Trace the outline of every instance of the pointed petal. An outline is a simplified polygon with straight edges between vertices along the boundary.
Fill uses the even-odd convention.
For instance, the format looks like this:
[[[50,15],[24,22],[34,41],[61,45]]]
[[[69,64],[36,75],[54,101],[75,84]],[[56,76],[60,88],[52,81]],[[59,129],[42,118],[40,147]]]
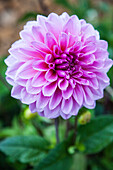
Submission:
[[[33,38],[32,34],[29,33],[24,30],[23,29],[20,33],[20,37],[25,41],[28,42],[32,42],[34,40],[34,36]]]
[[[46,106],[48,103],[50,99],[50,97],[44,96],[42,93],[41,91],[37,97],[36,106],[38,110],[43,110]]]
[[[73,96],[76,102],[81,106],[83,102],[83,94],[81,86],[77,84],[75,87],[74,91],[73,92]]]
[[[48,64],[43,60],[37,60],[39,61],[35,61],[33,64],[33,68],[36,70],[41,71],[47,71],[48,69]]]
[[[37,72],[38,71],[33,70],[32,66],[31,68],[27,68],[27,67],[24,69],[20,71],[22,72],[18,73],[18,76],[23,79],[29,79],[33,77],[34,77]]]
[[[81,85],[89,85],[89,81],[85,78],[80,78],[82,77],[74,79],[75,81],[76,82]]]
[[[81,107],[76,101],[75,102],[73,98],[73,106],[71,111],[70,114],[76,116],[78,114],[79,110]]]
[[[34,95],[28,93],[24,87],[21,92],[21,95],[22,103],[26,104],[30,104],[36,101],[37,97],[37,95],[32,94]]]
[[[108,57],[109,54],[108,51],[104,50],[106,49],[96,48],[98,49],[94,52],[95,58],[97,61],[100,60],[105,61]],[[100,41],[100,40],[99,39],[99,41]]]
[[[73,46],[76,40],[76,37],[69,33],[68,35],[69,39],[68,47],[69,47]]]
[[[51,110],[57,107],[60,103],[62,98],[62,94],[60,89],[57,88],[50,100],[49,105],[50,110]]]
[[[7,76],[6,75],[6,80],[10,85],[14,86],[15,83],[13,79]]]
[[[48,81],[52,82],[57,80],[58,76],[56,72],[53,70],[51,69],[47,71],[45,75],[45,79]]]
[[[75,15],[71,16],[70,18],[64,26],[63,31],[66,33],[70,32],[72,35],[79,35],[81,29],[81,25],[79,20],[77,16]]]
[[[30,56],[25,54],[24,53],[19,51],[20,46],[19,48],[11,48],[7,51],[15,58],[18,62],[18,60],[22,62],[25,62],[33,58],[30,54]]]
[[[16,63],[17,59],[16,61],[16,57],[15,59],[12,55],[10,55],[4,60],[6,65],[9,66],[13,65],[11,64],[14,63],[12,64]]]
[[[62,29],[62,21],[60,17],[55,13],[53,13],[53,12],[49,14],[48,17],[48,21],[49,21],[55,24],[56,26],[57,28],[58,26],[58,30],[60,26]]]
[[[31,111],[33,113],[37,112],[36,107],[36,102],[32,103],[29,105],[30,112]]]
[[[16,79],[18,76],[24,79],[28,79],[33,77],[36,73],[36,72],[34,69],[33,71],[32,64],[34,61],[35,60],[30,60],[26,62],[27,63],[21,64],[21,66],[17,69],[15,77]]]
[[[64,99],[67,99],[71,97],[73,93],[73,89],[71,85],[69,85],[65,91],[62,91],[62,95]]]
[[[61,33],[59,40],[59,45],[62,51],[66,51],[65,50],[67,47],[69,42],[68,35],[65,33]]]
[[[63,23],[64,23],[69,20],[70,16],[65,12],[63,12],[60,16],[61,20],[62,18]]]
[[[47,31],[46,28],[45,23],[47,19],[47,17],[41,15],[37,15],[37,23],[43,27],[45,31]]]
[[[32,32],[35,40],[42,42],[44,42],[45,32],[43,28],[44,27],[38,26],[33,26],[32,28]]]
[[[31,58],[42,59],[43,59],[43,57],[39,52],[32,48],[19,48],[19,52],[20,52],[31,57]]]
[[[43,95],[46,96],[51,96],[55,91],[57,87],[57,82],[51,82],[53,83],[50,82],[42,88]]]
[[[60,114],[62,118],[66,120],[67,119],[68,119],[73,115],[63,113],[60,109]]]
[[[58,117],[59,115],[60,106],[58,105],[55,109],[51,110],[50,110],[48,105],[47,105],[44,110],[44,113],[45,117],[50,118],[48,119],[52,119]]]
[[[11,96],[17,99],[21,99],[21,92],[23,88],[22,86],[18,85],[14,85],[11,91]]]
[[[32,84],[32,79],[29,79],[27,82],[26,87],[26,91],[31,94],[37,94],[41,91],[42,87],[33,87]]]
[[[19,77],[18,76],[15,80],[15,84],[16,83],[22,86],[26,87],[26,84],[28,80],[27,79],[23,79]]]
[[[95,100],[97,100],[103,98],[103,94],[104,96],[103,91],[98,90],[100,89],[95,89],[91,87],[90,89],[93,94],[94,101]]]
[[[96,47],[97,48],[95,43],[91,42],[91,43],[87,45],[82,48],[81,53],[87,54],[86,53],[88,54],[86,55],[94,53],[96,51]]]
[[[48,46],[43,43],[38,41],[32,41],[31,43],[35,49],[39,50],[46,53],[51,53],[51,50],[47,47]]]
[[[73,101],[71,96],[70,98],[66,100],[64,99],[62,100],[61,109],[63,113],[68,114],[69,114],[73,106]]]
[[[64,79],[60,79],[58,82],[58,87],[62,90],[66,90],[68,86],[69,82],[68,84],[68,80]]]
[[[40,87],[44,85],[45,85],[46,81],[47,82],[45,78],[45,72],[39,72],[33,77],[32,82],[32,86],[35,87]]]
[[[95,35],[95,31],[92,25],[90,24],[83,24],[82,28],[81,26],[82,33],[85,39],[86,39],[91,36],[94,36]]]
[[[91,64],[95,61],[95,57],[94,54],[90,54],[88,55],[84,55],[80,57],[79,58],[80,63],[79,61],[80,65],[84,65],[82,64],[86,65],[87,64]]]
[[[58,41],[59,35],[61,32],[61,25],[58,25],[58,22],[57,24],[50,21],[46,21],[46,23],[45,21],[46,27],[49,33],[50,31],[56,38]]]
[[[97,40],[97,46],[100,48],[104,48],[102,49],[107,50],[108,46],[108,45],[107,41],[103,40],[99,40],[98,42]]]
[[[49,49],[53,50],[53,46],[56,45],[57,45],[57,41],[53,34],[49,32],[47,32],[46,35],[45,39],[45,43],[49,48]]]
[[[9,77],[13,79],[16,77],[17,71],[18,70],[19,70],[22,64],[23,63],[17,63],[19,62],[15,63],[14,62],[14,66],[13,64],[12,66],[7,68],[7,70],[5,74]]]
[[[94,99],[93,94],[88,86],[85,86],[81,88],[83,88],[82,92],[83,91],[84,98],[83,105],[88,108],[90,108],[91,105],[91,109],[93,105],[94,107]]]
[[[109,78],[106,73],[102,72],[96,72],[96,74],[97,78],[103,80],[105,82],[109,82],[110,81]]]
[[[45,57],[45,62],[48,64],[53,63],[54,59],[53,55],[51,54],[47,54]]]
[[[91,77],[93,78],[88,78],[89,82],[89,86],[93,87],[94,89],[98,89],[99,87],[99,83],[96,77]]]

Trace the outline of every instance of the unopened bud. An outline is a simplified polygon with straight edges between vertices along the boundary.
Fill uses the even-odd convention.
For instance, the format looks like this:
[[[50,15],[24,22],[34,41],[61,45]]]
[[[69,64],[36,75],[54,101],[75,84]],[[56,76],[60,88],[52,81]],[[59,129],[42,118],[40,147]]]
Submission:
[[[87,111],[81,115],[78,120],[80,124],[84,125],[84,124],[88,123],[91,119],[91,115],[90,111]]]
[[[25,108],[24,115],[25,119],[30,119],[34,118],[37,114],[35,111],[35,113],[31,113],[31,112],[28,107],[26,110]]]

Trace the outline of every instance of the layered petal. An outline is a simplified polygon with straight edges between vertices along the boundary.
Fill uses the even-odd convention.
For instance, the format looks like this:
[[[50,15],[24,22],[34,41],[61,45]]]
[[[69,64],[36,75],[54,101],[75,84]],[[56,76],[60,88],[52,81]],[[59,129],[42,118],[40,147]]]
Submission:
[[[107,73],[110,68],[113,64],[112,60],[108,58],[109,54],[107,50],[109,44],[105,41],[100,39],[98,31],[94,29],[94,27],[83,19],[81,21],[76,15],[70,16],[65,12],[59,16],[53,12],[47,17],[40,15],[37,16],[37,21],[28,21],[24,28],[20,33],[21,39],[17,41],[13,44],[9,50],[10,55],[5,59],[5,62],[8,67],[6,73],[6,78],[7,82],[13,86],[11,93],[12,97],[21,100],[21,103],[28,104],[30,109],[32,113],[37,112],[41,116],[43,116],[52,119],[60,116],[64,119],[69,119],[72,115],[76,116],[82,106],[91,109],[95,107],[95,101],[103,97],[103,92],[105,88],[109,85],[109,79]]]

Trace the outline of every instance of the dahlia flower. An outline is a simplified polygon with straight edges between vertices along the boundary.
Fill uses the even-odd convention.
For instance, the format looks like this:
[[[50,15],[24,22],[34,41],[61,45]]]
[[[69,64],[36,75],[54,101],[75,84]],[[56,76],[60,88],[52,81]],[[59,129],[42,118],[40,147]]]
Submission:
[[[8,67],[6,73],[6,78],[9,84],[13,86],[11,93],[12,97],[21,100],[22,103],[29,105],[31,112],[38,112],[39,115],[49,118],[55,118],[60,116],[66,119],[70,118],[72,115],[76,115],[81,107],[84,106],[87,108],[91,109],[95,107],[95,101],[103,97],[103,91],[105,87],[109,85],[109,78],[107,77],[107,73],[109,69],[112,65],[112,60],[108,58],[108,54],[107,50],[108,46],[107,42],[103,40],[100,40],[98,31],[95,30],[92,25],[88,23],[83,19],[79,20],[77,15],[69,16],[66,12],[59,16],[54,13],[52,13],[47,17],[40,15],[37,16],[37,21],[28,21],[24,28],[20,33],[21,39],[15,42],[9,50],[10,55],[8,57],[5,61]]]

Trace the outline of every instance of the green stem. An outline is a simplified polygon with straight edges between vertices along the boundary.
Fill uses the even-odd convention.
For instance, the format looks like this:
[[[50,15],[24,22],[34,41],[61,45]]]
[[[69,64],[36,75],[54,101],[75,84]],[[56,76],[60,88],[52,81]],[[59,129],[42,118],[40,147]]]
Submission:
[[[75,116],[74,131],[73,141],[73,145],[74,144],[76,140],[77,130],[77,116]]]
[[[70,123],[68,119],[66,122],[66,131],[65,136],[67,139],[68,135],[70,128]]]
[[[56,118],[55,120],[55,124],[56,136],[56,142],[58,145],[59,141],[59,118]]]

